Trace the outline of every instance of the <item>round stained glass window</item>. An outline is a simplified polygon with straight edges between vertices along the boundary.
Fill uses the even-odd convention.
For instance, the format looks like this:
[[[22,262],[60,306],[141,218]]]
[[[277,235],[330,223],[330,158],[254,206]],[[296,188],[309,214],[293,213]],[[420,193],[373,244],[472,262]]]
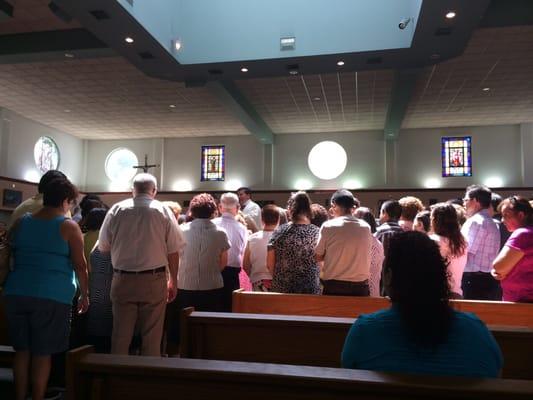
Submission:
[[[43,174],[50,170],[54,170],[58,168],[59,164],[60,157],[59,150],[57,145],[52,138],[47,136],[43,136],[39,138],[34,147],[34,157],[35,163],[39,171]]]
[[[323,141],[314,146],[310,152],[308,158],[308,166],[312,173],[317,177],[326,180],[337,178],[345,169],[347,164],[347,155],[343,147],[338,143],[331,141]]]
[[[119,183],[122,182],[128,182],[136,175],[137,171],[134,166],[138,165],[138,160],[136,155],[131,150],[124,148],[117,148],[108,155],[105,164],[105,171],[108,178],[113,182]]]

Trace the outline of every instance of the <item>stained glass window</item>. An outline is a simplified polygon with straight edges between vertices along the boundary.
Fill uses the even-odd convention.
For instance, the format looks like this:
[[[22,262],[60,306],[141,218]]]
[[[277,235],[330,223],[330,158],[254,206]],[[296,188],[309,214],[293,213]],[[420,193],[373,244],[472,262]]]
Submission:
[[[60,158],[58,146],[56,144],[53,139],[47,136],[43,136],[39,138],[34,147],[34,159],[37,167],[39,171],[43,174],[50,170],[54,170],[58,168],[59,164],[59,158]]]
[[[225,146],[202,146],[202,153],[201,176],[201,181],[224,181],[225,167]]]
[[[441,141],[442,145],[442,176],[445,177],[472,176],[471,144],[471,139],[470,135],[465,137],[443,137]]]

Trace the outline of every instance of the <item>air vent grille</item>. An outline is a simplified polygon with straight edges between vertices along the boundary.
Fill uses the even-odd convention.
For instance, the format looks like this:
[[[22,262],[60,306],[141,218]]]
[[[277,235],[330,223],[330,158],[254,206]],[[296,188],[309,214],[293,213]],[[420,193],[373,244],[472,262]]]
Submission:
[[[110,19],[110,16],[103,10],[93,10],[89,12],[96,20],[106,20]]]
[[[382,57],[372,57],[367,59],[366,64],[381,64],[383,60],[382,61]]]
[[[441,27],[436,30],[434,35],[437,36],[445,36],[450,35],[452,31],[451,28],[447,27]]]
[[[146,60],[149,59],[153,59],[156,57],[150,52],[146,51],[144,52],[140,52],[139,55],[141,58]]]

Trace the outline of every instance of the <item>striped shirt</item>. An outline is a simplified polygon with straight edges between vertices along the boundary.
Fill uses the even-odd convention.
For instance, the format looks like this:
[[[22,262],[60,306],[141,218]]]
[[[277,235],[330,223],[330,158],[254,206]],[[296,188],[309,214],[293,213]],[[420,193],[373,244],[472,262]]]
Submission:
[[[468,243],[468,256],[464,272],[479,272],[490,273],[492,267],[492,263],[498,254],[500,247],[500,234],[497,226],[490,216],[487,209],[483,209],[475,214],[466,221],[461,230]]]
[[[241,269],[243,257],[248,235],[246,227],[239,223],[231,213],[223,213],[221,217],[213,219],[214,224],[223,228],[226,232],[229,238],[231,245],[231,247],[228,253],[228,266]]]
[[[178,289],[189,290],[210,290],[223,287],[223,282],[220,265],[220,256],[223,251],[230,249],[231,245],[225,230],[217,226],[210,219],[196,219],[187,224],[183,225],[183,231],[187,244],[180,257],[180,265],[178,271]]]

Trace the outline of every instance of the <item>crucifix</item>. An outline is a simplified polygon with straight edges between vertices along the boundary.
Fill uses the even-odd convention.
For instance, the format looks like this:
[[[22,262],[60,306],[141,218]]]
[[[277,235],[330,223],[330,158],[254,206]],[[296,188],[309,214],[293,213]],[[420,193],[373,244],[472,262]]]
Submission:
[[[132,168],[138,169],[142,169],[144,173],[147,173],[149,168],[152,168],[160,166],[155,164],[151,165],[148,165],[147,156],[147,154],[145,154],[145,158],[144,165],[133,166]]]

